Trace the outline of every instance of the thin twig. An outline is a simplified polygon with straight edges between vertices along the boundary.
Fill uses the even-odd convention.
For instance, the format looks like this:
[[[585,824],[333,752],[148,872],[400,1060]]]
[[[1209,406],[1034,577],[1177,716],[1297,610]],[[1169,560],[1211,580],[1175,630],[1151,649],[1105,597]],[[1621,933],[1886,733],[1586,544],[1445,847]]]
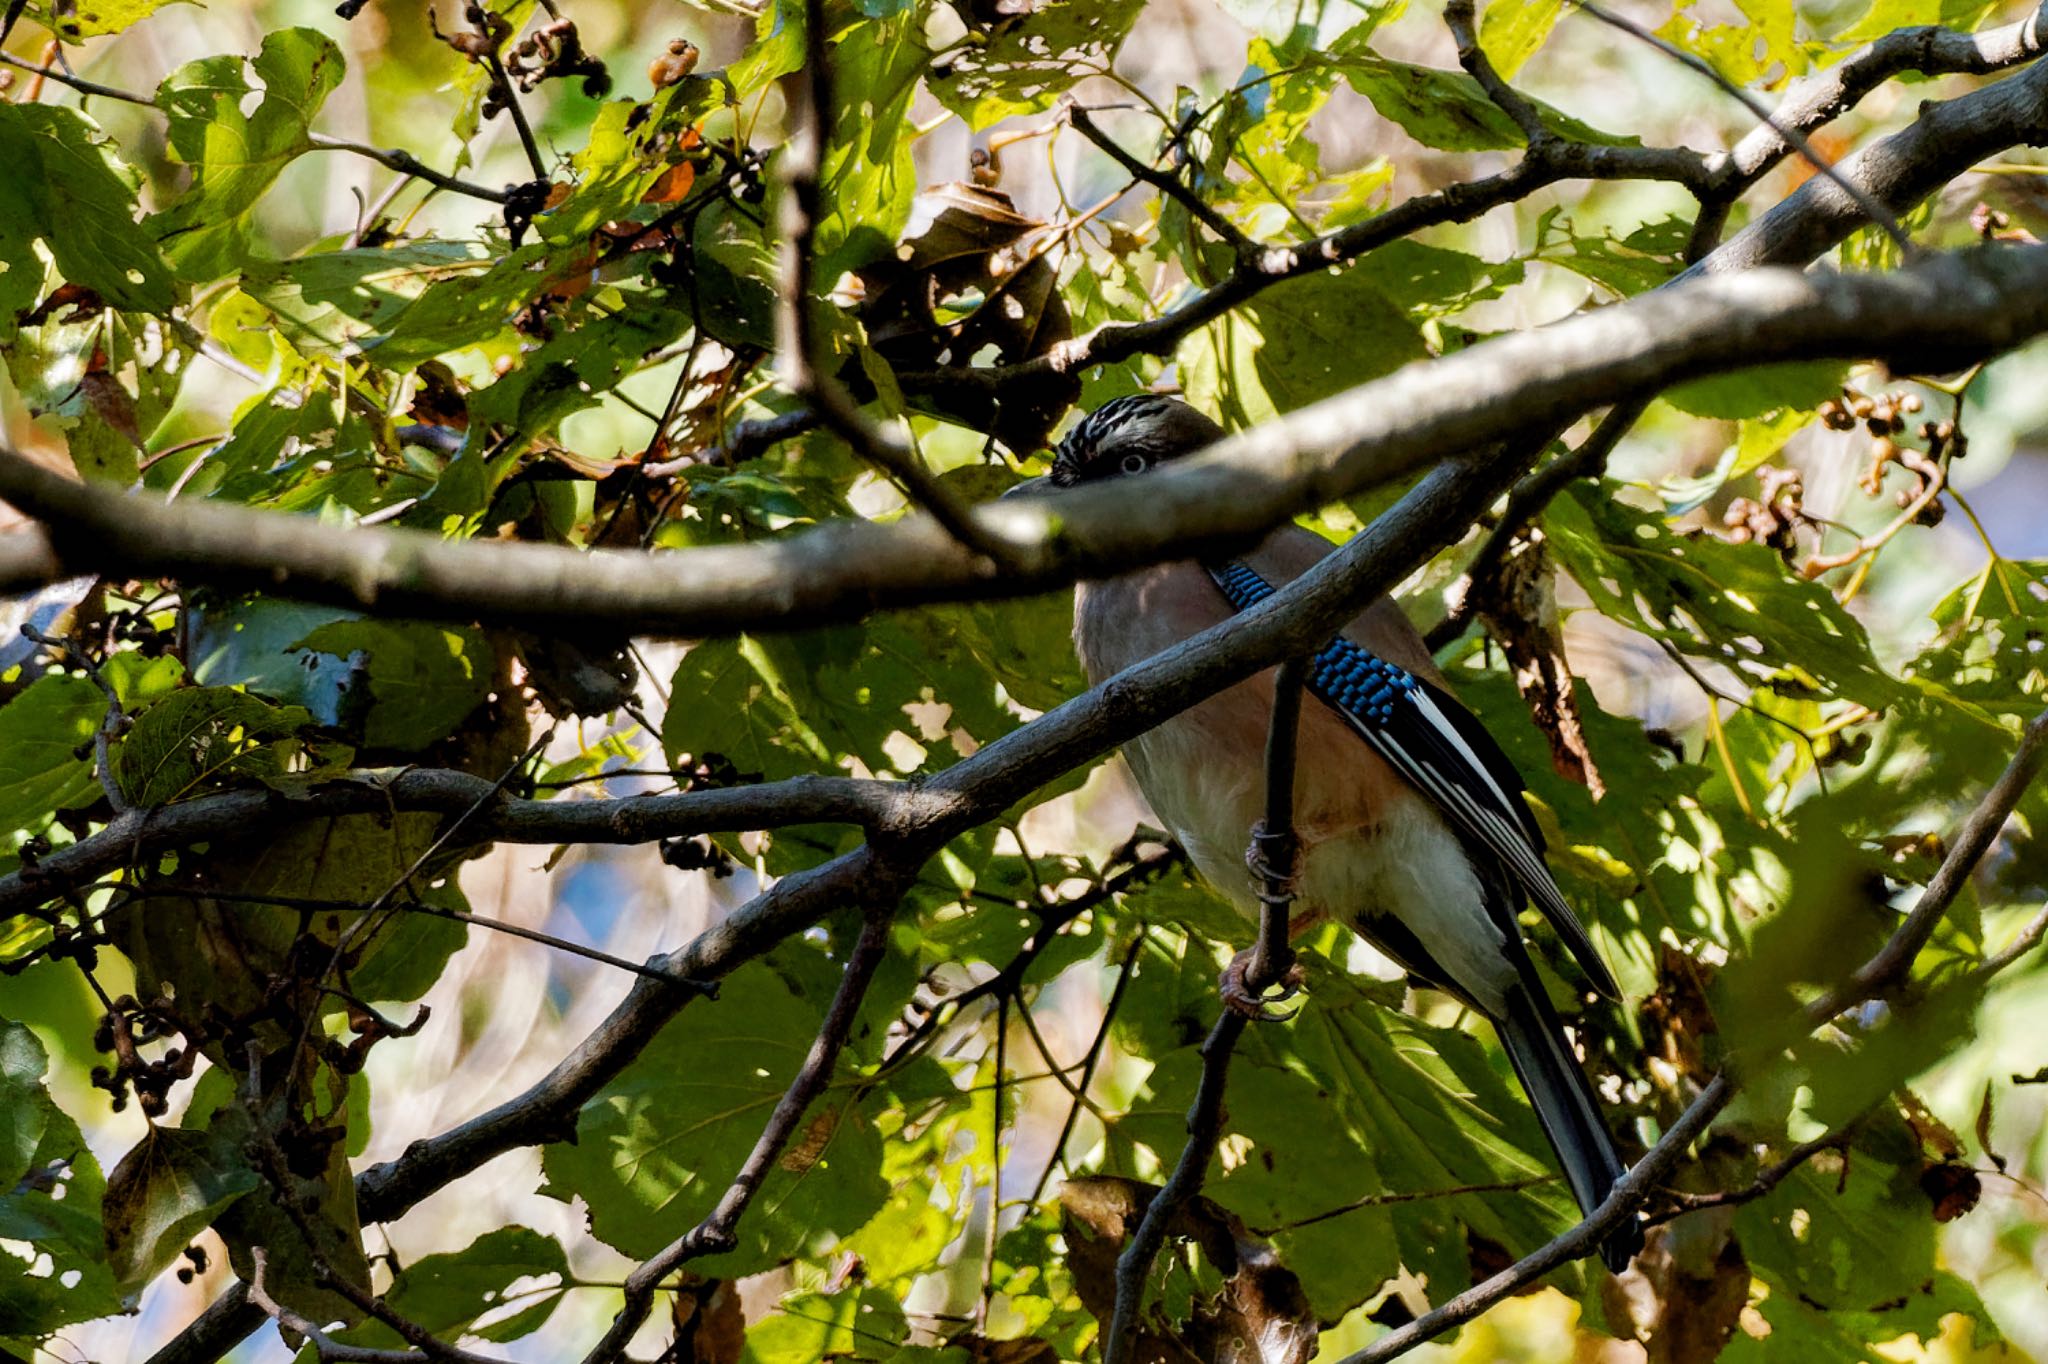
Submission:
[[[1845,1149],[1853,1140],[1861,1120],[1857,1119],[1840,1128],[1794,1146],[1783,1158],[1760,1170],[1749,1184],[1737,1189],[1700,1193],[1674,1190],[1665,1193],[1674,1206],[1644,1219],[1647,1226],[1655,1226],[1693,1212],[1716,1207],[1739,1205],[1764,1197],[1804,1165],[1824,1151]]]
[[[261,1245],[250,1249],[252,1276],[243,1288],[249,1301],[288,1331],[295,1332],[313,1344],[319,1359],[344,1364],[417,1364],[420,1356],[409,1350],[391,1350],[357,1346],[334,1340],[315,1324],[277,1301],[267,1290],[268,1250]]]
[[[0,51],[0,63],[28,72],[38,78],[46,78],[67,86],[85,95],[100,97],[142,106],[155,107],[155,101],[149,96],[82,79],[60,67],[32,63]]]
[[[1552,1173],[1515,1179],[1426,1190],[1388,1192],[1365,1196],[1334,1208],[1276,1225],[1252,1228],[1258,1235],[1269,1237],[1334,1219],[1365,1209],[1488,1193],[1517,1192],[1557,1182],[1561,1177]]]
[[[301,1238],[317,1285],[343,1298],[365,1315],[387,1325],[420,1354],[400,1356],[414,1360],[422,1358],[445,1364],[503,1364],[498,1360],[466,1351],[438,1339],[429,1329],[390,1308],[381,1298],[365,1290],[329,1262],[319,1244],[315,1230],[296,1190],[285,1158],[255,1096],[260,1050],[257,1043],[250,1043],[249,1098],[244,1101],[252,1134],[248,1147],[272,1188],[275,1206],[283,1211]],[[320,1336],[299,1322],[286,1323],[280,1305],[273,1302],[264,1309],[314,1341],[323,1360],[361,1360],[357,1347]],[[252,1299],[261,1290],[259,1268],[252,1282]]]
[[[1984,959],[1973,971],[1973,976],[1979,979],[1987,978],[2002,971],[2029,953],[2048,936],[2048,906],[2044,906],[2022,929],[2018,935],[2003,948]]]
[[[1105,1364],[1122,1364],[1129,1359],[1146,1283],[1171,1221],[1200,1188],[1223,1133],[1223,1104],[1230,1058],[1251,1014],[1226,1002],[1200,1051],[1202,1066],[1196,1097],[1187,1116],[1188,1139],[1168,1180],[1147,1205],[1140,1223],[1116,1261],[1114,1309],[1102,1347]],[[1244,984],[1256,995],[1287,977],[1293,959],[1286,932],[1294,890],[1295,846],[1293,791],[1305,662],[1298,658],[1285,661],[1278,670],[1265,756],[1265,816],[1253,835],[1262,881],[1259,940],[1244,976]]]
[[[693,453],[645,465],[645,472],[651,477],[671,476],[691,467],[702,466],[730,467],[754,458],[778,443],[815,429],[822,423],[819,413],[801,408],[771,417],[741,422],[729,431],[722,443]]]
[[[1536,108],[1500,76],[1480,45],[1474,27],[1475,6],[1472,0],[1449,0],[1443,15],[1454,39],[1460,64],[1481,87],[1491,101],[1514,121],[1532,148],[1556,136],[1544,125]]]
[[[1768,106],[1707,62],[1679,48],[1629,20],[1589,0],[1569,0],[1573,4],[1604,23],[1637,38],[1709,80],[1740,103],[1785,142],[1789,143],[1818,173],[1843,191],[1874,224],[1883,230],[1905,256],[1910,258],[1919,250],[1895,218],[1884,206],[1820,155],[1804,135],[1789,125],[1781,124]]]
[[[495,190],[451,175],[428,166],[411,153],[402,149],[384,149],[325,134],[315,132],[308,135],[310,147],[317,150],[343,151],[367,158],[403,175],[422,180],[444,190],[477,199],[502,205],[512,197],[505,190]]]
[[[541,181],[549,180],[548,169],[518,96],[498,55],[494,52],[485,53],[484,60],[499,93],[502,97],[504,106],[511,116],[535,179]]]
[[[650,962],[637,962],[528,927],[416,900],[393,904],[394,911],[441,918],[534,943],[636,975],[709,994],[716,992],[713,983],[685,978]],[[282,908],[357,912],[362,905],[351,901],[266,894],[239,894],[211,888],[193,889],[154,886],[133,888],[121,883],[110,883],[108,887],[121,891],[123,904],[166,898],[215,900],[220,902],[278,906]],[[0,973],[16,964],[11,962],[0,966]]]
[[[508,195],[433,169],[403,149],[382,149],[317,132],[308,133],[308,143],[312,149],[343,151],[365,157],[404,175],[419,178],[448,191],[499,204],[506,203]],[[154,99],[147,95],[83,79],[58,68],[34,64],[0,51],[0,62],[40,77],[54,80],[84,95],[104,98],[153,109],[158,108]]]
[[[1084,137],[1109,156],[1135,181],[1150,185],[1186,209],[1188,213],[1209,228],[1241,258],[1257,250],[1257,245],[1178,176],[1141,161],[1127,151],[1094,122],[1089,108],[1070,102],[1066,108],[1066,120]]]
[[[871,423],[826,368],[827,353],[813,327],[814,235],[823,210],[822,159],[834,133],[836,106],[823,0],[807,0],[806,67],[798,87],[808,108],[783,152],[785,184],[781,207],[783,288],[777,311],[777,346],[786,383],[858,456],[896,482],[913,503],[925,509],[954,539],[1001,570],[1014,559],[1009,544],[970,516],[965,505],[931,472],[913,448],[894,432]]]
[[[659,1284],[685,1263],[701,1256],[726,1252],[737,1246],[737,1225],[760,1190],[810,1106],[825,1089],[852,1028],[868,986],[884,954],[892,919],[887,902],[882,908],[868,908],[860,934],[851,950],[838,988],[802,1065],[775,1107],[745,1162],[714,1208],[690,1230],[634,1270],[625,1281],[623,1304],[607,1332],[585,1358],[585,1364],[603,1364],[618,1359],[647,1315]]]
[[[1134,938],[1119,969],[1118,976],[1085,1059],[1076,1085],[1077,1097],[1068,1107],[1067,1116],[1054,1142],[1046,1164],[1034,1184],[1025,1206],[1037,1208],[1055,1169],[1059,1166],[1084,1105],[1083,1098],[1087,1093],[1110,1032],[1111,1027],[1133,974],[1147,935],[1141,930]]]
[[[1461,635],[1479,609],[1499,565],[1511,545],[1567,486],[1581,478],[1599,478],[1611,453],[1648,407],[1650,399],[1636,398],[1617,403],[1579,447],[1525,476],[1510,493],[1502,516],[1465,569],[1451,593],[1456,604],[1424,638],[1432,653]]]
[[[978,1333],[985,1333],[989,1311],[993,1299],[996,1250],[1000,1234],[1001,1194],[1003,1167],[1003,1114],[1010,993],[999,995],[994,1039],[989,1150],[991,1171],[980,1267],[980,1287],[975,1310],[975,1325]]]

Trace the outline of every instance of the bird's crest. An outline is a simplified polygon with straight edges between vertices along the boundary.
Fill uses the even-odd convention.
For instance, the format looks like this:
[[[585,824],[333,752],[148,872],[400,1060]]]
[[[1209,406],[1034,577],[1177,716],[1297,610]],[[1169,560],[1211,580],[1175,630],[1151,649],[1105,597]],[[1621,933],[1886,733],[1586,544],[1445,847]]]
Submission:
[[[1224,436],[1223,429],[1195,408],[1175,397],[1146,393],[1117,398],[1088,414],[1060,441],[1051,472],[1052,483],[1062,487],[1145,471],[1161,462],[1194,452]]]

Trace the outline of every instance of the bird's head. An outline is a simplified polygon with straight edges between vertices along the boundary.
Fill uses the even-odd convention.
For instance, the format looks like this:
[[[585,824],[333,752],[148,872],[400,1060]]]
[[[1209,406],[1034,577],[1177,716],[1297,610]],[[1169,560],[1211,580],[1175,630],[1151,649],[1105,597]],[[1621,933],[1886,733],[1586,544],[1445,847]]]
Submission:
[[[1194,453],[1225,436],[1222,428],[1199,410],[1176,398],[1152,393],[1117,398],[1085,416],[1060,442],[1049,476],[1054,486],[1065,487],[1147,471],[1168,460]]]

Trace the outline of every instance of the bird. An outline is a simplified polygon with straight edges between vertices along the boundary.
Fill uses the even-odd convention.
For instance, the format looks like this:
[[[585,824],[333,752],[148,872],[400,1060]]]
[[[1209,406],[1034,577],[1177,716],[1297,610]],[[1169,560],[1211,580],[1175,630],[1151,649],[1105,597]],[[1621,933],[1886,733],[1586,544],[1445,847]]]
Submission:
[[[1423,640],[1397,604],[1383,595],[1308,664],[1296,759],[1296,931],[1327,916],[1344,923],[1413,976],[1453,996],[1491,1021],[1582,1210],[1596,1209],[1625,1171],[1595,1093],[1535,971],[1517,916],[1533,900],[1600,993],[1619,999],[1619,986],[1544,864],[1543,842],[1515,768],[1478,719],[1452,698]],[[1203,877],[1250,915],[1259,903],[1246,874],[1246,839],[1264,814],[1264,751],[1276,690],[1269,669],[1198,703],[1123,745],[1123,755],[1148,802]],[[1335,547],[1311,531],[1287,523],[1233,561],[1172,561],[1076,586],[1074,636],[1077,652],[1092,686],[1230,617],[1309,570]],[[1225,430],[1200,410],[1173,396],[1145,393],[1109,401],[1084,417],[1058,444],[1048,479],[1057,488],[1144,475],[1222,439]],[[1641,1221],[1632,1217],[1604,1241],[1601,1258],[1618,1274],[1642,1246]],[[1248,1013],[1260,1007],[1242,985],[1247,952],[1225,973],[1224,998]]]

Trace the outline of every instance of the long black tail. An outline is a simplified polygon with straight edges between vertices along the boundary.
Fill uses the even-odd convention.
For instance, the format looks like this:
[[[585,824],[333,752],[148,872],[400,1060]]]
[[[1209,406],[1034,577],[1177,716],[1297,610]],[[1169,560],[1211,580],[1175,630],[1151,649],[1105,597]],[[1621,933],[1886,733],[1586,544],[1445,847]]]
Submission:
[[[1624,1172],[1593,1090],[1566,1041],[1563,1029],[1548,1001],[1533,981],[1510,991],[1506,1016],[1495,1021],[1499,1036],[1557,1156],[1576,1201],[1587,1214],[1599,1206]],[[1643,1245],[1640,1222],[1632,1216],[1602,1244],[1602,1261],[1619,1274]]]

